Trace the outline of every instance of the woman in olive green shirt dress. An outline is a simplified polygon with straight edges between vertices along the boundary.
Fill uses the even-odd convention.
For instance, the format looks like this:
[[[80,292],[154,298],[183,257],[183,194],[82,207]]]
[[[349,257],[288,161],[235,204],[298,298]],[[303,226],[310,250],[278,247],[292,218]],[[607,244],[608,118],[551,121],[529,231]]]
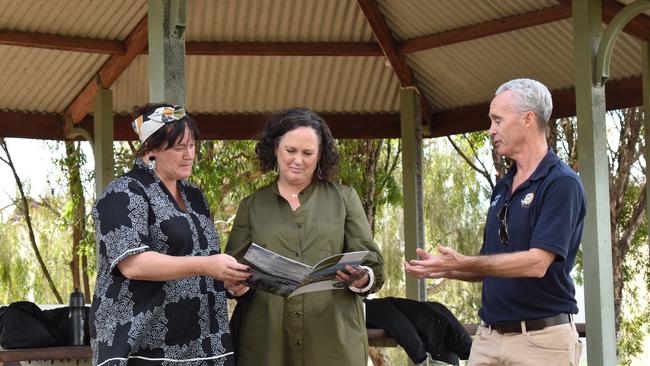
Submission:
[[[348,289],[315,292],[288,298],[246,288],[242,285],[227,284],[229,291],[239,298],[231,324],[238,366],[268,366],[366,365],[368,346],[361,296],[379,289],[383,282],[382,259],[377,246],[372,240],[368,223],[359,198],[354,189],[330,181],[336,170],[338,155],[329,128],[319,116],[305,108],[296,108],[274,115],[267,123],[256,149],[263,171],[277,169],[278,177],[275,182],[255,192],[241,202],[225,252],[241,259],[252,241],[291,259],[311,265],[328,256],[344,252],[368,250],[363,270],[348,268],[348,273],[337,272],[339,279],[349,284]]]

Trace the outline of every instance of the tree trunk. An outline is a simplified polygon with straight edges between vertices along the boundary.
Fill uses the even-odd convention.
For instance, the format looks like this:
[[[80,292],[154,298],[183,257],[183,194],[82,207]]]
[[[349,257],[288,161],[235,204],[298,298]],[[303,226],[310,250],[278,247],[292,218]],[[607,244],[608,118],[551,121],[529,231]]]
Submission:
[[[73,142],[65,142],[66,157],[65,162],[67,172],[69,193],[72,205],[71,219],[72,229],[72,251],[70,264],[73,286],[74,289],[82,289],[81,285],[80,264],[79,256],[80,250],[80,245],[83,233],[82,228],[84,220],[83,199],[83,190],[80,177],[78,152],[76,150]]]
[[[21,197],[22,204],[22,208],[28,228],[28,231],[31,245],[41,269],[53,293],[59,304],[63,304],[63,300],[60,295],[53,281],[39,250],[36,242],[30,215],[29,210],[29,205],[23,189],[21,181],[17,173],[6,144],[4,138],[0,138],[0,145],[4,151],[6,156],[6,160],[0,157],[0,160],[7,164],[12,171]]]

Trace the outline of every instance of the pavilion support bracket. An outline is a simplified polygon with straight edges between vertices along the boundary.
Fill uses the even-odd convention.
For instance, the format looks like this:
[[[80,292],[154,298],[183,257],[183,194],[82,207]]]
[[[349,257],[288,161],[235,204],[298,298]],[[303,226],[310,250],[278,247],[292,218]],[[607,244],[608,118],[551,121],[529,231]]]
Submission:
[[[604,86],[609,77],[609,73],[611,57],[615,43],[626,24],[634,18],[650,8],[650,0],[638,0],[625,6],[612,20],[607,27],[599,44],[596,57],[596,62],[594,76],[594,86]]]

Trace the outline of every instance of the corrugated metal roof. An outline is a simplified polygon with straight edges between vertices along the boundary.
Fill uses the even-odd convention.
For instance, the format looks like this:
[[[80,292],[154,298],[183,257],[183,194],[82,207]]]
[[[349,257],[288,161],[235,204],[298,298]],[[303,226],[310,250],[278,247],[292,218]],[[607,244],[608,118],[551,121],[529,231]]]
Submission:
[[[396,40],[400,41],[485,22],[544,8],[559,4],[553,0],[430,0],[426,1],[418,0],[380,0],[379,6],[386,19],[386,21],[393,32]]]
[[[445,109],[484,102],[490,99],[498,86],[507,80],[519,77],[531,77],[539,80],[552,89],[561,89],[573,86],[575,77],[573,62],[573,37],[571,19],[528,28],[434,49],[410,54],[406,58],[416,74],[421,88],[434,109]],[[610,72],[611,79],[618,79],[641,74],[641,63],[640,42],[624,33],[618,40],[613,53]]]
[[[79,92],[81,86],[85,85],[88,81],[107,59],[107,55],[59,51],[0,45],[0,78],[2,82],[0,86],[0,109],[11,109],[28,111],[51,112],[62,112]]]
[[[393,71],[383,57],[331,56],[187,56],[187,107],[195,113],[260,113],[303,104],[322,112],[382,112],[399,110],[399,85]],[[437,110],[485,102],[491,98],[494,88],[507,79],[524,76],[540,79],[552,89],[571,87],[574,82],[571,19],[559,21],[409,54],[406,58],[433,109]],[[187,2],[188,28],[186,37],[188,41],[328,42],[374,42],[373,33],[356,0],[193,0]],[[0,45],[0,109],[62,113],[109,56],[94,54]],[[0,29],[111,40],[124,40],[146,14],[148,1],[143,0],[70,0],[50,1],[28,0],[0,0]],[[436,33],[546,8],[561,3],[556,0],[379,0],[379,7],[398,41]],[[115,112],[129,112],[133,105],[145,103],[148,98],[148,67],[146,54],[137,57],[113,85]],[[616,44],[611,65],[611,79],[641,75],[641,42],[623,33]]]
[[[186,56],[186,73],[188,109],[196,113],[224,113],[267,112],[294,106],[306,106],[322,112],[375,112],[394,111],[398,109],[399,84],[391,68],[379,57],[313,57],[211,56]],[[134,105],[146,103],[148,98],[148,65],[147,56],[139,56],[129,67],[114,86],[114,108],[119,113],[129,112]]]
[[[93,0],[22,1],[10,0],[0,0],[0,28],[4,30],[11,30],[73,36],[81,36],[91,38],[115,40],[123,40],[135,26],[147,13],[147,0],[113,0],[109,1]]]
[[[313,41],[371,41],[375,37],[356,1],[344,0],[247,0],[239,1],[217,0],[195,0],[188,3],[188,23],[187,40],[252,41],[308,42]]]

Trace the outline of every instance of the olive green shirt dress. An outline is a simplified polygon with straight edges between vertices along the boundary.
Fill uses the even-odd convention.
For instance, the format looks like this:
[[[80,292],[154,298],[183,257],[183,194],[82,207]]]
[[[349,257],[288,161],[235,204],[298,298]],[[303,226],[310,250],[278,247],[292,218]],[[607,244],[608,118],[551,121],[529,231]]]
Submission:
[[[238,366],[316,366],[323,365],[352,366],[367,365],[368,344],[361,296],[347,289],[315,292],[286,298],[260,291],[251,290],[237,304],[231,323],[232,334]],[[239,207],[225,251],[240,260],[252,242],[297,261],[312,265],[324,258],[338,253],[365,250],[370,251],[362,264],[373,268],[375,283],[369,292],[377,291],[383,283],[383,261],[377,245],[372,241],[370,229],[360,200],[355,190],[336,183],[315,181],[299,194],[301,206],[293,211],[288,202],[278,193],[277,182],[260,189],[242,201]]]

